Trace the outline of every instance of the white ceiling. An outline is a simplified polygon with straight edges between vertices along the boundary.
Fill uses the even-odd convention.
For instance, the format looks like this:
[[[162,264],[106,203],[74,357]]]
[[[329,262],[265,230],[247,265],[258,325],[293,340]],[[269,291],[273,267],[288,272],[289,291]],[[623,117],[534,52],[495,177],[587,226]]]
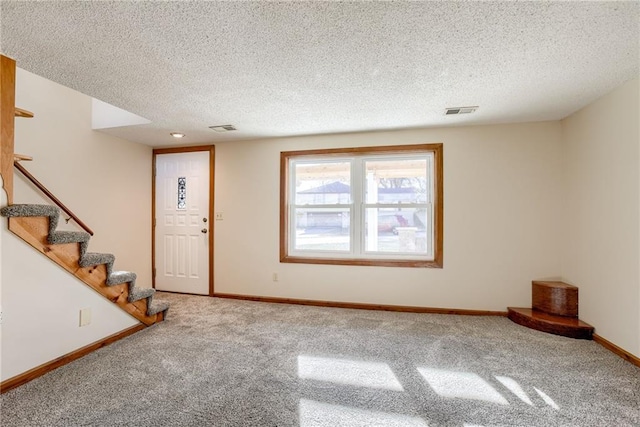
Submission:
[[[188,135],[179,144],[191,144],[236,139],[403,128],[550,120],[561,119],[639,74],[640,4],[636,2],[292,2],[104,2],[92,1],[42,2],[1,0],[1,52],[16,59],[20,67],[148,119],[152,124],[106,129],[109,134],[154,146],[177,144],[168,132],[179,131]],[[444,107],[479,105],[478,111],[468,116],[444,116]],[[215,133],[207,126],[235,124],[237,132]]]

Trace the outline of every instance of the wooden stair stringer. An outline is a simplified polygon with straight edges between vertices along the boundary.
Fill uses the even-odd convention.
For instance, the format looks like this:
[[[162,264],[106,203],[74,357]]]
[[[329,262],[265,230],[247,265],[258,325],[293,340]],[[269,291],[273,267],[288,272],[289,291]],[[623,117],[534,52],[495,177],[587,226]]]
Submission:
[[[163,312],[147,316],[147,299],[132,302],[128,302],[129,288],[127,283],[110,286],[106,286],[106,265],[101,265],[83,268],[79,266],[80,251],[78,243],[60,244],[49,244],[47,240],[49,227],[49,217],[10,217],[9,222],[9,230],[64,269],[92,288],[103,296],[119,306],[125,311],[147,326],[152,325],[165,319]]]

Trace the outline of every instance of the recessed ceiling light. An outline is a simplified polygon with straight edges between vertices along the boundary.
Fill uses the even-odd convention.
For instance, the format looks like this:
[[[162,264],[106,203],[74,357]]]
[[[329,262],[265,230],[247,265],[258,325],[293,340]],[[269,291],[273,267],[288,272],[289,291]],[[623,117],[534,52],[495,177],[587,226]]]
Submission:
[[[226,132],[238,130],[232,125],[217,125],[215,126],[210,126],[209,128],[217,132]]]
[[[445,115],[469,114],[474,112],[480,107],[476,106],[469,106],[465,107],[450,107],[445,109]]]
[[[177,132],[173,132],[169,134],[175,138],[182,138],[186,135],[185,134]]]

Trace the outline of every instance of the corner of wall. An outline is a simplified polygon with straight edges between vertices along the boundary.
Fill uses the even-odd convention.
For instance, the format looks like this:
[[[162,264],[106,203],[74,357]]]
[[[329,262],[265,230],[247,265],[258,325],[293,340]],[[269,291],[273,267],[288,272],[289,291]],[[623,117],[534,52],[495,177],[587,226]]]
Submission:
[[[562,187],[563,197],[561,267],[563,279],[580,287],[580,318],[596,326],[596,333],[636,356],[640,355],[640,127],[640,101],[639,78],[629,81],[561,121],[562,155]]]

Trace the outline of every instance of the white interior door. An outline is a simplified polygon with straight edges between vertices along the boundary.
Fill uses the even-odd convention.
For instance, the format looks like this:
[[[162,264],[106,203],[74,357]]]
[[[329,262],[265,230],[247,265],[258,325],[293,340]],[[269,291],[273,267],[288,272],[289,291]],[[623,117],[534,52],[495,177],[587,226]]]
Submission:
[[[156,154],[155,263],[156,272],[155,284],[156,290],[209,295],[209,236],[211,220],[209,213],[210,182],[209,177],[210,152],[206,151],[164,154]]]

